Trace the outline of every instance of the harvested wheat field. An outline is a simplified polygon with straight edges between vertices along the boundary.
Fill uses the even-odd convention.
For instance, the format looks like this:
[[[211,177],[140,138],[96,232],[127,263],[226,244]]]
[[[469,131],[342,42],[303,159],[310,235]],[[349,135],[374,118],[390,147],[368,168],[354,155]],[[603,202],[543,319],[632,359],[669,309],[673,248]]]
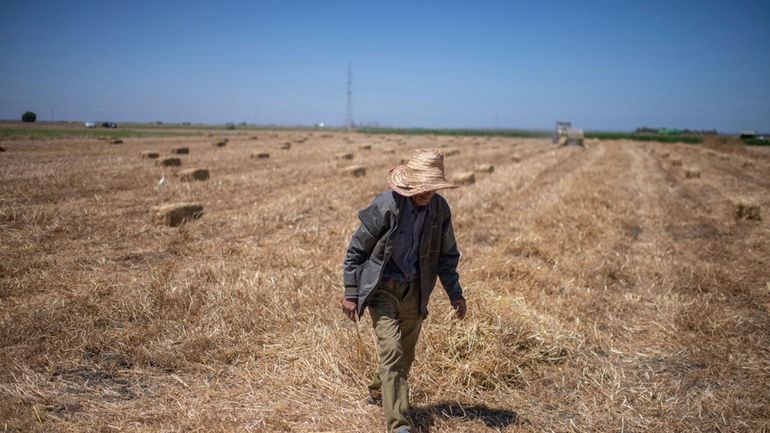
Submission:
[[[384,187],[387,170],[420,147],[444,148],[448,175],[471,171],[483,164],[494,164],[494,171],[477,175],[473,184],[442,193],[450,203],[462,258],[459,270],[470,310],[466,321],[455,321],[443,290],[435,290],[411,377],[414,422],[420,432],[767,432],[770,425],[770,154],[679,144],[590,141],[588,148],[556,147],[546,140],[530,139],[318,133],[299,131],[228,132],[226,147],[213,147],[211,137],[127,138],[117,147],[95,138],[16,139],[3,141],[0,170],[0,425],[3,431],[280,432],[382,432],[382,408],[365,404],[366,386],[375,365],[370,318],[356,325],[341,313],[341,263],[359,211]],[[199,203],[204,213],[175,228],[156,222],[151,209],[180,203]],[[164,167],[136,156],[148,148],[166,156],[182,146],[191,148],[179,167]],[[215,174],[205,182],[183,182],[173,173],[189,167],[205,167]],[[342,173],[351,161],[337,157],[348,152],[365,171],[363,178]],[[282,149],[263,159],[248,157],[265,149]],[[699,177],[686,177],[689,167],[698,167]]]

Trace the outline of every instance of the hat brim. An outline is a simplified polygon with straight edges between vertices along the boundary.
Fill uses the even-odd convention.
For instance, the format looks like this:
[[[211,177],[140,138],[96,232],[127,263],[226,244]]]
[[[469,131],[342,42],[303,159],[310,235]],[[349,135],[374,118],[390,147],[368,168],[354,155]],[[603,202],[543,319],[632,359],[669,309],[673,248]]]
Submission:
[[[395,177],[404,177],[401,175],[407,171],[407,165],[400,165],[390,169],[388,177],[388,183],[391,189],[403,196],[409,197],[426,192],[444,189],[457,188],[458,186],[445,180],[436,182],[428,182],[417,185],[411,186],[400,185],[395,182]]]

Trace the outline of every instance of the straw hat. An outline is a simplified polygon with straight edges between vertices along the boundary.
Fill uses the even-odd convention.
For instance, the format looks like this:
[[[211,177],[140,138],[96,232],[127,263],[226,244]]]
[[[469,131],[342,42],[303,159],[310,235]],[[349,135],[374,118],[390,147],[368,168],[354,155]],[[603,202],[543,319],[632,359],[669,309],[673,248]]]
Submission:
[[[410,159],[406,165],[400,165],[391,169],[388,176],[388,181],[389,185],[393,190],[402,195],[408,197],[425,192],[449,188],[456,188],[457,186],[447,181],[444,172],[444,155],[439,149],[419,149],[414,151]]]

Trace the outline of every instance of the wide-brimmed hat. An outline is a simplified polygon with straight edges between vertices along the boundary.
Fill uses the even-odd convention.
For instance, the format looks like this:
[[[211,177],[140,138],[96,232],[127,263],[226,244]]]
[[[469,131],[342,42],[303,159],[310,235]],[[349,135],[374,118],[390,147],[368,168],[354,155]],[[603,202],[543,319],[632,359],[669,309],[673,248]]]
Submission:
[[[414,151],[409,161],[404,165],[399,165],[391,169],[388,176],[388,181],[389,185],[393,190],[402,195],[408,197],[425,192],[449,188],[456,188],[457,186],[447,181],[444,172],[444,155],[439,149],[419,149]]]

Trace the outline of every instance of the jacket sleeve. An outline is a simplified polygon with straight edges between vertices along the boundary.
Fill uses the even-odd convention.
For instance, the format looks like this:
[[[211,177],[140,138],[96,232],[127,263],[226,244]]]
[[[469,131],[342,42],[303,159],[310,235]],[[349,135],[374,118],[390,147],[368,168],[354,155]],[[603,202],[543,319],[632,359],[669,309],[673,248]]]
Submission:
[[[345,296],[349,297],[358,296],[359,284],[358,278],[359,274],[358,269],[364,264],[371,254],[374,247],[386,228],[387,220],[386,216],[377,204],[373,202],[370,206],[360,211],[358,216],[361,223],[358,228],[354,233],[350,242],[343,264],[343,283],[345,287]]]
[[[442,224],[442,230],[441,245],[437,272],[441,282],[450,300],[455,301],[463,298],[463,291],[459,283],[459,276],[457,269],[460,257],[460,253],[457,247],[451,219],[451,214],[447,208],[447,215]]]

